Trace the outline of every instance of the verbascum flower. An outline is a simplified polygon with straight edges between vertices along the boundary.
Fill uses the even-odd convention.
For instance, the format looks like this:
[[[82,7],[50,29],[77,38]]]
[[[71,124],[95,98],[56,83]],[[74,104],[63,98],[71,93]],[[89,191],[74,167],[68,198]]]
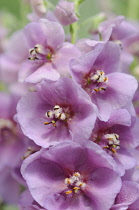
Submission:
[[[54,13],[56,17],[62,25],[66,26],[75,22],[79,19],[78,18],[75,13],[74,4],[75,3],[71,2],[64,1],[63,0],[59,2],[56,7]]]
[[[85,210],[89,209],[104,210],[109,210],[114,201],[116,194],[120,191],[121,185],[121,181],[119,176],[113,169],[113,165],[111,165],[111,160],[107,154],[102,152],[102,150],[99,150],[98,145],[93,144],[87,144],[82,146],[74,142],[64,142],[54,146],[49,149],[50,150],[43,149],[26,159],[23,164],[21,170],[29,188],[31,194],[36,202],[43,207],[47,209],[55,210],[55,209],[59,210],[63,209],[68,210],[75,210],[80,209]]]
[[[61,78],[56,82],[48,81],[44,81],[38,85],[38,91],[36,92],[29,93],[20,100],[17,107],[17,115],[18,121],[24,134],[34,141],[38,145],[43,147],[47,147],[51,144],[59,142],[65,140],[69,139],[73,140],[73,138],[79,136],[81,141],[85,139],[89,138],[97,116],[97,109],[95,105],[91,102],[89,97],[83,89],[81,88],[69,78]]]
[[[96,44],[93,50],[88,52],[84,54],[79,58],[71,61],[70,65],[71,71],[74,81],[81,85],[84,90],[91,96],[92,102],[96,104],[98,108],[99,112],[99,118],[104,121],[106,121],[109,119],[111,111],[114,109],[118,109],[122,107],[128,103],[131,102],[138,85],[136,80],[132,75],[117,72],[119,63],[120,53],[118,45],[111,42],[107,43],[104,42]],[[93,42],[89,41],[89,47],[95,43]],[[85,46],[85,50],[89,48]]]

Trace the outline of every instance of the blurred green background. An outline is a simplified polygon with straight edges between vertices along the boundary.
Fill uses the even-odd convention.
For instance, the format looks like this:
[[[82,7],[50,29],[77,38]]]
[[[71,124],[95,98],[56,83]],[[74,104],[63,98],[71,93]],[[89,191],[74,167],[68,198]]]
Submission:
[[[104,0],[86,0],[82,5],[81,12],[86,16],[95,14],[100,11],[113,12],[119,15],[124,15],[129,17],[131,16],[134,18],[138,19],[139,15],[138,4],[139,4],[139,0]],[[21,18],[20,9],[21,9],[20,5],[22,1],[23,0],[10,0],[8,1],[4,0],[0,0],[0,10],[7,11],[7,10],[13,14],[18,18]],[[58,0],[49,0],[55,4],[57,4]],[[134,14],[131,14],[132,7],[134,7],[133,9],[134,13],[133,11]],[[137,13],[136,11],[137,9]]]
[[[89,0],[85,0],[81,5],[79,11],[80,15],[81,15],[79,23],[81,23],[88,18],[88,17],[93,16],[101,12],[105,12],[107,14],[112,15],[110,14],[122,15],[135,19],[139,19],[139,0]],[[28,0],[10,0],[8,1],[4,0],[0,0],[0,23],[2,22],[3,23],[4,21],[4,25],[11,30],[10,34],[18,29],[22,28],[26,25],[28,21],[26,18],[26,14],[30,12],[31,12],[29,5],[25,4],[25,1],[27,2]],[[78,38],[83,38],[87,36],[87,32],[89,27],[87,23],[82,26],[81,24],[81,29],[78,34]],[[56,5],[57,4],[59,0],[50,0],[50,2]],[[83,28],[84,26],[84,30],[82,30]],[[2,16],[1,14],[2,11]],[[11,16],[9,15],[12,14]]]

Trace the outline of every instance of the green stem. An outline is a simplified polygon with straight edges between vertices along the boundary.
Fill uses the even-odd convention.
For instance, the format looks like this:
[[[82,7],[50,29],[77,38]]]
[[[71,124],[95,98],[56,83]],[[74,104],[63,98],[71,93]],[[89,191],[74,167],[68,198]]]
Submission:
[[[52,4],[54,3],[52,3],[48,0],[46,0],[45,3],[46,7],[52,9],[56,8],[54,7],[56,6]]]
[[[134,19],[138,19],[139,13],[139,0],[128,0],[128,4],[127,15],[128,17]]]
[[[74,44],[76,42],[78,29],[78,23],[76,22],[72,24],[70,26],[71,42]],[[77,15],[78,14],[78,10],[79,6],[84,0],[75,0],[74,2],[75,8],[74,6],[74,11]]]

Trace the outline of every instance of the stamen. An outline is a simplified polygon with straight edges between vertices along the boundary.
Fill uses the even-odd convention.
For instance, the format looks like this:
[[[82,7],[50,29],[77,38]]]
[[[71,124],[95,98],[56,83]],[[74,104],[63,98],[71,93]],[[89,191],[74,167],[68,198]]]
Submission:
[[[55,128],[56,126],[56,121],[52,120],[51,122],[44,122],[44,125],[52,124]]]
[[[105,77],[105,73],[101,70],[97,70],[95,74],[91,77],[91,80],[95,81],[99,83],[103,82],[107,82],[109,80],[107,79],[109,78]]]
[[[116,150],[113,148],[110,150],[114,153],[116,153]]]
[[[27,59],[32,60],[39,60],[39,58],[35,57],[30,57]]]
[[[45,55],[46,54],[46,50],[45,49],[42,45],[38,44],[36,45],[35,45],[34,49],[36,53]]]
[[[55,105],[53,109],[55,110],[59,110],[60,108],[60,106],[59,105]]]
[[[107,149],[108,149],[114,153],[116,153],[116,150],[120,148],[120,146],[119,135],[114,133],[110,134],[107,134],[103,136],[108,140],[108,145],[102,148]]]
[[[68,191],[67,190],[66,194],[71,194],[72,192],[72,190]]]
[[[53,111],[47,111],[45,114],[46,117],[53,118],[54,114]]]
[[[79,177],[80,177],[80,175],[77,171],[74,175],[74,176]]]
[[[79,190],[83,190],[86,185],[87,184],[82,181],[80,173],[76,172],[73,174],[73,175],[68,178],[65,179],[65,183],[67,186],[68,187],[71,189],[73,189],[66,192],[66,194],[68,194],[72,192],[77,193],[78,193]]]
[[[101,91],[102,90],[106,91],[106,88],[101,87],[99,88],[98,88],[93,89],[97,92]]]
[[[31,48],[29,51],[30,54],[33,55],[31,54],[36,54],[34,48]]]

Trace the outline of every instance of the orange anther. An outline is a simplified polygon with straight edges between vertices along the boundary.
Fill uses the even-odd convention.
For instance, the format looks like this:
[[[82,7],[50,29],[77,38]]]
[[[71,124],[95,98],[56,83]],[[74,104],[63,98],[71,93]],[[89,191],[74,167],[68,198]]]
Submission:
[[[68,191],[65,193],[68,194],[72,193],[72,190]]]

